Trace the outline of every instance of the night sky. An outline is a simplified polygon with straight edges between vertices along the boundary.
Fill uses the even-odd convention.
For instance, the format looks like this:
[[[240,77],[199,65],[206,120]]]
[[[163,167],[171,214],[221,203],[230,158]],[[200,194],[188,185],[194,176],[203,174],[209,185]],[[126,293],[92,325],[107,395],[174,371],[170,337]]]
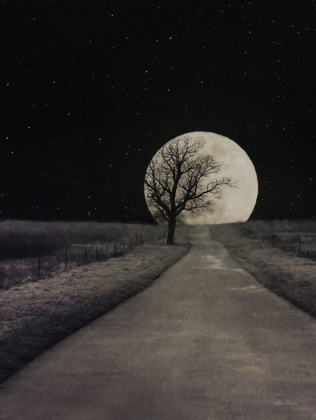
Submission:
[[[57,219],[152,222],[143,197],[143,179],[148,163],[159,148],[170,139],[190,131],[211,131],[231,138],[244,149],[254,163],[259,179],[259,196],[252,218],[314,218],[316,214],[315,76],[316,50],[315,34],[316,1],[271,0],[244,1],[198,0],[190,1],[154,0],[138,1],[120,0],[0,1],[0,37],[4,40],[1,69],[2,122],[0,126],[1,155],[0,170],[0,218],[53,220]]]

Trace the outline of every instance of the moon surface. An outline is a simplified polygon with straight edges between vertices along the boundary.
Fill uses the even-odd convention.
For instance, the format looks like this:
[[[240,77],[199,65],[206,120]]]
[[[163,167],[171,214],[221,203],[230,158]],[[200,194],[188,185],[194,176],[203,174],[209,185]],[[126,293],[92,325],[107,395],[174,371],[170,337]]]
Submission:
[[[258,180],[254,166],[247,154],[239,145],[230,139],[221,135],[211,132],[192,132],[181,135],[169,141],[172,142],[184,136],[189,136],[194,141],[196,141],[203,146],[202,150],[198,153],[202,155],[210,155],[214,157],[221,166],[220,172],[205,178],[205,184],[217,178],[230,177],[232,182],[236,183],[236,188],[232,188],[225,186],[222,187],[222,195],[221,199],[214,199],[212,209],[195,215],[191,215],[185,211],[183,214],[183,220],[185,224],[219,224],[226,223],[243,222],[248,220],[255,206],[258,194]],[[149,210],[153,214],[152,209],[148,206]]]

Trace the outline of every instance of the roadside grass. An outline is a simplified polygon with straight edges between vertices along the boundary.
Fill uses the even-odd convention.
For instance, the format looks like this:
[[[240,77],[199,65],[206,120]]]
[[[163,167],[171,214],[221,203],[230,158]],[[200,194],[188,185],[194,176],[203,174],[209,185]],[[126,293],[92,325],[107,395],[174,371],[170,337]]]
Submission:
[[[166,234],[166,227],[149,225],[114,223],[80,222],[48,222],[14,221],[0,221],[0,289],[8,289],[14,286],[51,277],[57,273],[99,260],[105,260],[113,256],[121,255],[138,243],[156,241]]]
[[[59,341],[113,308],[118,304],[149,286],[158,276],[188,252],[190,245],[184,244],[170,247],[161,242],[156,244],[150,243],[138,246],[122,257],[79,267],[50,278],[36,282],[31,282],[0,292],[0,320],[1,324],[0,333],[0,383],[5,380],[44,351]],[[186,236],[187,232],[182,230],[179,235]]]
[[[242,267],[253,275],[262,284],[277,294],[287,299],[297,306],[316,317],[316,261],[306,258],[302,258],[274,247],[269,243],[263,240],[257,239],[250,239],[242,236],[242,231],[245,224],[228,224],[226,225],[214,225],[210,226],[211,237],[216,240],[224,244],[230,252],[232,256]]]

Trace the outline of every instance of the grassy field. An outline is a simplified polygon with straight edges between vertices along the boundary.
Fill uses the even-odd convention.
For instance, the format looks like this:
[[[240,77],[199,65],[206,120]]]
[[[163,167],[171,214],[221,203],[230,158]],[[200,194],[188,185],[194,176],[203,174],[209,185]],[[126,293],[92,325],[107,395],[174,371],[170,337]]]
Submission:
[[[316,261],[292,250],[282,249],[282,246],[278,246],[262,234],[263,230],[272,234],[283,231],[283,235],[296,236],[300,233],[302,237],[313,238],[309,241],[303,242],[307,250],[314,245],[314,241],[316,230],[316,221],[276,221],[272,222],[258,221],[251,221],[246,223],[210,226],[211,237],[225,245],[236,260],[244,268],[256,277],[259,282],[279,295],[285,297],[297,306],[303,309],[312,315],[316,317]]]
[[[138,239],[147,237],[151,234],[157,234],[166,228],[152,225],[113,223],[83,222],[68,222],[60,221],[50,222],[14,220],[7,220],[5,221],[0,221],[0,258],[15,258],[36,257],[41,253],[42,255],[51,254],[60,249],[65,248],[73,244],[90,244],[125,243],[127,244],[138,235]]]
[[[243,236],[253,239],[260,239],[271,243],[272,246],[277,247],[287,252],[290,252],[298,256],[307,258],[316,259],[316,221],[308,220],[288,221],[290,220],[277,220],[273,221],[249,221],[241,225]]]
[[[100,261],[68,270],[46,279],[37,281],[32,281],[0,291],[0,382],[2,382],[49,347],[108,311],[121,302],[139,292],[152,283],[166,269],[188,252],[190,246],[185,243],[188,232],[187,228],[180,228],[177,232],[176,241],[184,244],[176,246],[167,246],[162,239],[156,242],[149,242],[136,246],[125,255],[118,258],[112,258],[106,261]]]
[[[103,261],[113,256],[119,256],[126,253],[129,249],[140,243],[153,242],[161,239],[166,233],[166,227],[150,225],[110,223],[82,222],[42,222],[20,221],[1,221],[0,226],[0,289],[7,289],[17,285],[49,278],[57,273],[96,261]]]

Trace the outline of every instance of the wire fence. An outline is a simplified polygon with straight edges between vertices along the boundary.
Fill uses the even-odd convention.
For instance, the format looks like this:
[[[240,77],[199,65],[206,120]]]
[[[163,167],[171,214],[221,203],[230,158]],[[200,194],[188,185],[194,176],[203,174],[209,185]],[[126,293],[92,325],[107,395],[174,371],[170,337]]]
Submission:
[[[115,258],[123,256],[138,245],[146,243],[155,243],[162,240],[166,235],[165,231],[160,230],[156,232],[148,232],[138,233],[126,237],[125,240],[106,244],[99,244],[89,245],[75,244],[59,250],[51,254],[39,253],[37,257],[33,257],[0,261],[0,289],[8,289],[14,286],[43,279],[49,278],[55,275],[75,268],[84,265],[106,261],[111,258]]]
[[[48,271],[52,271],[52,266],[63,268],[65,271],[82,265],[105,261],[111,258],[115,258],[123,256],[130,250],[138,245],[150,242],[157,242],[165,237],[165,233],[158,232],[160,233],[141,233],[129,238],[123,242],[104,245],[72,245],[55,253],[52,255],[43,255],[39,254],[37,258],[37,275],[40,276]]]
[[[305,258],[316,259],[316,234],[308,232],[299,232],[279,231],[270,229],[256,230],[244,227],[242,230],[242,235],[250,239],[258,239],[270,244],[272,247],[276,247],[283,250],[285,252],[289,252],[301,257]]]

